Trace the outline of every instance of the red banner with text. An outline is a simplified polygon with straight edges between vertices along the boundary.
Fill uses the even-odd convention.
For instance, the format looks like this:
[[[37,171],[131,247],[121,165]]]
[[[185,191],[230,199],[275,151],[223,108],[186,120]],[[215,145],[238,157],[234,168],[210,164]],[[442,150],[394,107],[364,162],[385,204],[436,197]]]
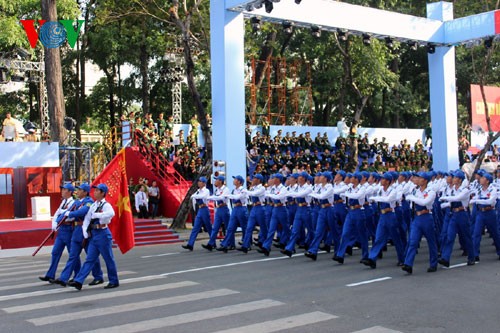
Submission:
[[[472,120],[472,127],[474,131],[480,131],[487,132],[488,130],[486,119],[486,109],[479,85],[471,85],[471,98]],[[485,86],[484,90],[486,98],[486,102],[488,109],[488,113],[490,117],[491,130],[494,132],[500,131],[500,87]]]

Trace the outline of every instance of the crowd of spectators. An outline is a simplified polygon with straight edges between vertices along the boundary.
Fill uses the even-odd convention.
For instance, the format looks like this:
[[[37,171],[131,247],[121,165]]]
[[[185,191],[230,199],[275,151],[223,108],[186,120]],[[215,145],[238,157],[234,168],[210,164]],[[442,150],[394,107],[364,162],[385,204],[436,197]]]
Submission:
[[[149,112],[144,118],[137,116],[132,111],[128,116],[121,119],[130,122],[135,144],[145,151],[150,152],[152,156],[156,156],[161,158],[166,162],[172,164],[176,171],[186,179],[190,180],[194,180],[197,176],[205,161],[205,148],[198,145],[198,129],[199,123],[196,115],[192,116],[190,120],[190,131],[186,134],[182,128],[176,134],[174,131],[174,120],[172,115],[165,119],[164,114],[160,113],[158,119],[154,119]],[[207,117],[209,127],[211,123],[211,119]]]
[[[278,172],[286,175],[303,171],[310,173],[346,169],[350,153],[350,145],[345,138],[339,136],[332,144],[326,133],[320,134],[319,131],[313,139],[310,132],[298,135],[294,132],[283,133],[280,129],[274,137],[258,132],[252,137],[251,127],[247,125],[246,134],[248,175],[259,173],[265,177]],[[401,140],[399,144],[390,146],[383,137],[379,142],[378,138],[371,139],[366,134],[357,138],[358,148],[358,170],[375,171],[381,172],[391,170],[399,171],[424,170],[431,168],[432,162],[432,155],[420,139],[411,145],[406,139]]]
[[[337,137],[332,143],[327,134],[318,132],[314,137],[308,132],[301,134],[279,130],[275,136],[270,136],[270,126],[266,124],[252,136],[252,128],[247,123],[245,132],[246,142],[248,175],[259,173],[265,177],[278,171],[284,175],[302,171],[313,173],[325,171],[333,171],[347,168],[351,151],[349,139],[342,136]],[[130,121],[136,144],[153,155],[159,155],[172,165],[185,179],[192,180],[196,178],[205,163],[205,148],[198,145],[198,120],[195,114],[191,119],[189,132],[185,134],[183,128],[174,133],[174,124],[172,115],[165,119],[163,112],[156,120],[149,113],[143,118],[131,112],[125,120]],[[357,170],[385,172],[389,170],[404,171],[429,170],[432,166],[432,134],[430,128],[426,128],[424,143],[420,139],[412,143],[405,139],[401,140],[399,144],[390,145],[385,138],[370,138],[367,133],[357,138],[358,150]],[[459,156],[460,164],[470,162],[473,157],[469,152],[470,144],[465,132],[461,131],[459,139]],[[495,161],[498,154],[498,147],[493,146],[489,159]],[[211,120],[208,115],[207,120],[210,126]]]

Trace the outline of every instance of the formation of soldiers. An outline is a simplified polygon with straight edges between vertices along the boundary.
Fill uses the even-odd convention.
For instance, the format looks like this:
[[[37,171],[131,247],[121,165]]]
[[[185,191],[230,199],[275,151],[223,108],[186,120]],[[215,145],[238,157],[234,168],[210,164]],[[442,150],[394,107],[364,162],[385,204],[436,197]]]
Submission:
[[[92,273],[93,279],[88,286],[104,284],[103,272],[100,265],[99,256],[105,261],[109,282],[104,288],[109,290],[119,286],[118,273],[112,250],[112,236],[108,226],[115,214],[113,207],[107,202],[105,198],[109,190],[105,184],[94,185],[94,201],[90,195],[91,186],[85,182],[75,188],[71,183],[61,186],[62,201],[52,220],[52,230],[57,233],[51,255],[51,262],[47,273],[38,279],[64,287],[71,286],[80,291],[87,276]],[[59,278],[56,278],[57,267],[65,248],[67,249],[69,256],[64,268],[60,274]],[[82,266],[80,256],[83,249],[87,255]],[[76,200],[74,197],[76,191]]]
[[[500,182],[484,170],[477,171],[470,183],[463,171],[441,172],[398,172],[392,171],[381,173],[363,171],[349,174],[341,170],[334,173],[322,172],[311,175],[306,172],[296,173],[284,178],[282,174],[272,174],[265,187],[263,175],[255,174],[246,188],[243,176],[232,176],[234,189],[229,192],[223,176],[216,177],[213,195],[206,187],[207,180],[204,176],[198,179],[199,190],[191,197],[197,212],[190,238],[184,248],[192,251],[198,234],[203,226],[210,234],[209,242],[201,245],[205,250],[227,252],[234,249],[248,254],[255,246],[258,252],[268,257],[273,247],[280,249],[282,254],[292,258],[297,248],[304,249],[306,257],[316,261],[320,251],[333,252],[332,260],[343,265],[346,254],[352,255],[352,249],[355,245],[361,249],[360,263],[375,269],[388,243],[393,244],[397,254],[397,266],[412,275],[414,259],[422,236],[426,238],[429,251],[429,266],[426,272],[436,272],[438,264],[449,268],[457,234],[463,257],[467,255],[467,265],[471,266],[480,260],[480,242],[485,230],[491,235],[500,261],[500,242],[497,216],[497,192]],[[227,226],[227,231],[218,248],[215,244],[221,225]],[[242,230],[241,247],[235,248],[235,232],[239,226]],[[216,208],[213,225],[210,220],[209,206],[211,200]],[[253,238],[253,231],[259,225],[258,237]]]

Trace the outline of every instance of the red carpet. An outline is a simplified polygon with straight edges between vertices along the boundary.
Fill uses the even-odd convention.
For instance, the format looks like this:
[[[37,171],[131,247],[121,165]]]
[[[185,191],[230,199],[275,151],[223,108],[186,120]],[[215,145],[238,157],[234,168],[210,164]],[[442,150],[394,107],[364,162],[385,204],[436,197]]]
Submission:
[[[39,245],[51,231],[51,221],[37,221],[35,222],[30,219],[19,219],[17,220],[6,220],[0,221],[0,249],[11,249],[18,248],[35,247]],[[166,226],[162,224],[160,220],[144,219],[134,219],[135,229],[135,234],[136,246],[163,244],[182,242],[177,234]],[[53,245],[53,239],[49,239],[46,245]]]
[[[30,247],[34,247],[39,245],[51,231],[51,221],[33,221],[30,219],[19,219],[17,220],[5,220],[0,222],[0,249],[9,249]],[[53,245],[53,240],[51,238],[45,245]]]

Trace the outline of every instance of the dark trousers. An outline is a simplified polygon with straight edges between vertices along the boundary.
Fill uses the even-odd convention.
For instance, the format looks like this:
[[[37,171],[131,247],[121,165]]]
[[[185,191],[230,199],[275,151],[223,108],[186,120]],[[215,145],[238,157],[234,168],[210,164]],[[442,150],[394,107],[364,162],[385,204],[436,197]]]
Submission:
[[[138,217],[141,218],[148,218],[148,211],[146,206],[144,205],[139,206],[140,209],[138,213]]]

